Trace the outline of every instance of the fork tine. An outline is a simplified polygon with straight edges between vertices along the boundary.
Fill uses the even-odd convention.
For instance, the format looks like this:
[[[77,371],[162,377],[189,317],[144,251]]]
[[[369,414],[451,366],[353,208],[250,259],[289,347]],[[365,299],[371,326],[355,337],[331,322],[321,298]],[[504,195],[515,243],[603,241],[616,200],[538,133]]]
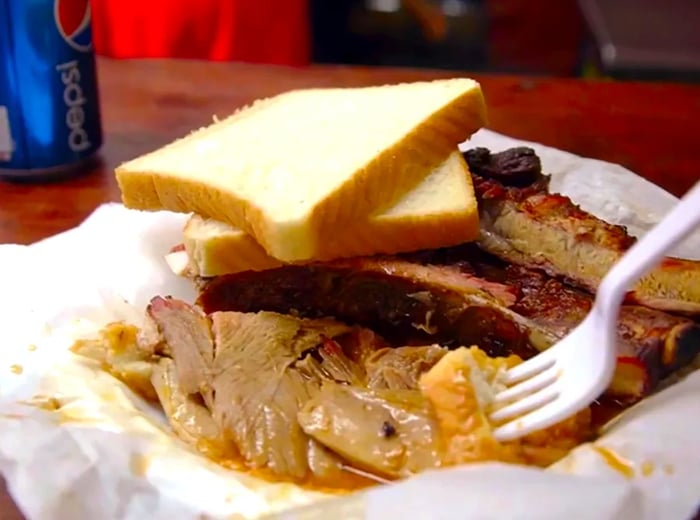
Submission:
[[[544,429],[557,423],[571,415],[571,411],[562,398],[554,400],[537,409],[534,410],[527,414],[496,428],[493,433],[498,441],[503,442],[515,439],[536,431]]]
[[[524,414],[542,406],[557,398],[559,391],[555,385],[551,384],[537,392],[497,410],[494,411],[489,417],[492,422],[499,422],[517,416]]]
[[[525,396],[527,394],[539,391],[549,385],[557,379],[559,370],[555,363],[552,366],[534,376],[519,383],[514,386],[500,392],[495,397],[494,404],[503,404]]]
[[[543,371],[551,367],[555,362],[555,358],[547,353],[551,351],[546,351],[506,371],[500,379],[507,385],[511,385],[526,380]]]

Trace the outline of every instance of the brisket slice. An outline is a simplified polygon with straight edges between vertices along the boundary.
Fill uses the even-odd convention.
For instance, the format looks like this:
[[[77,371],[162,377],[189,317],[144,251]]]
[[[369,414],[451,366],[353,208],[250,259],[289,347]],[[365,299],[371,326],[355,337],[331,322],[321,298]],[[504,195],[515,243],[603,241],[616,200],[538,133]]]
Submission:
[[[264,310],[310,317],[330,316],[347,323],[371,328],[396,345],[437,343],[447,346],[478,345],[492,355],[515,353],[526,359],[550,345],[578,324],[591,305],[592,297],[545,275],[524,269],[507,269],[500,261],[468,245],[455,248],[420,253],[397,258],[367,258],[302,266],[287,266],[266,271],[240,273],[200,281],[199,303],[207,313],[222,310],[253,312]],[[637,306],[624,306],[619,328],[618,369],[607,394],[626,401],[636,401],[654,389],[660,378],[688,362],[700,349],[700,328],[688,319]],[[464,288],[453,280],[461,276],[468,281]],[[449,286],[444,283],[446,269],[453,281]],[[491,292],[487,294],[473,287],[489,287]]]
[[[480,209],[481,233],[479,240],[480,247],[508,262],[542,270],[567,282],[594,293],[603,277],[614,264],[635,242],[624,227],[609,224],[580,209],[566,196],[547,193],[545,179],[538,170],[539,163],[521,149],[513,149],[491,155],[486,149],[473,149],[464,154],[474,178]],[[655,269],[640,280],[628,294],[627,301],[664,311],[700,315],[700,262],[668,257]]]
[[[478,345],[492,355],[506,355],[512,352],[528,357],[553,343],[556,337],[509,309],[516,301],[515,291],[507,286],[471,276],[452,266],[430,266],[394,258],[371,257],[300,266],[292,265],[259,272],[246,272],[199,280],[200,293],[198,303],[207,313],[222,310],[245,312],[269,311],[317,318],[329,316],[344,322],[369,328],[396,345],[439,343],[445,345]]]
[[[607,393],[622,399],[632,396],[643,396],[654,388],[661,379],[689,363],[700,351],[700,326],[690,319],[637,305],[626,304],[621,307],[618,328],[618,363],[616,376]],[[564,337],[584,319],[593,304],[593,298],[590,294],[566,284],[539,271],[507,264],[471,245],[456,247],[415,255],[416,261],[455,265],[474,276],[478,276],[494,282],[505,284],[518,292],[519,296],[511,309],[559,338]]]

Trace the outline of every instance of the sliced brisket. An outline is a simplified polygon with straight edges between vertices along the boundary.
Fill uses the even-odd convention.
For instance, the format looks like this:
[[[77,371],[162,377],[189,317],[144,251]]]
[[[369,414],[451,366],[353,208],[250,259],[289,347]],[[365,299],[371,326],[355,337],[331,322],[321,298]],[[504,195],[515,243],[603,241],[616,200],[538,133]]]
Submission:
[[[527,356],[549,345],[555,339],[534,324],[509,310],[516,298],[513,288],[471,276],[452,266],[430,266],[394,258],[372,257],[304,266],[286,266],[265,271],[238,273],[201,281],[198,302],[206,312],[224,311],[255,312],[263,310],[312,317],[329,316],[347,323],[370,328],[397,345],[434,343],[466,345],[477,344],[493,355],[504,355],[512,352]]]
[[[255,312],[262,310],[298,313],[303,316],[330,316],[345,322],[373,328],[398,345],[439,343],[446,346],[479,345],[492,355],[516,354],[526,358],[547,347],[578,324],[591,306],[592,298],[589,294],[566,285],[537,271],[507,266],[493,256],[485,254],[474,246],[467,245],[458,247],[407,255],[394,259],[397,267],[393,268],[391,258],[368,258],[303,266],[288,266],[267,271],[224,276],[202,282],[199,301],[207,311],[224,310]],[[655,388],[660,379],[689,362],[700,350],[700,327],[689,319],[634,305],[624,305],[620,317],[618,370],[608,393],[626,401],[636,401]],[[455,282],[460,276],[468,281],[469,292],[459,292],[463,285]],[[449,272],[453,284],[443,284],[444,272]],[[488,293],[473,287],[490,287],[492,292]],[[508,295],[496,299],[493,294]],[[410,275],[420,271],[420,278]],[[431,283],[433,272],[436,281]]]

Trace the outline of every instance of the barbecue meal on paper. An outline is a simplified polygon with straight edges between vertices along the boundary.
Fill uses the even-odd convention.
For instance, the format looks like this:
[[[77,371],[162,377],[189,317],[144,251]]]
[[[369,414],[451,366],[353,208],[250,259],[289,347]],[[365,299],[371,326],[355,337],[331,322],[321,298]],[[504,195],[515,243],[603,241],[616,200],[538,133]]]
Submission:
[[[165,294],[153,294],[142,326],[124,322],[109,323],[97,337],[76,341],[72,352],[91,359],[164,412],[175,435],[195,451],[227,467],[270,479],[341,492],[402,478],[432,469],[487,460],[546,467],[596,435],[602,423],[648,396],[689,365],[700,351],[700,262],[669,257],[630,290],[619,316],[617,368],[611,385],[594,405],[550,428],[507,443],[496,442],[489,417],[502,372],[556,343],[584,318],[605,273],[636,240],[623,227],[607,223],[577,207],[569,198],[551,191],[539,157],[528,147],[493,150],[476,147],[461,152],[458,146],[486,124],[486,105],[478,82],[457,78],[377,87],[297,90],[262,100],[166,146],[118,166],[116,174],[124,205],[136,210],[188,213],[181,241],[162,253],[174,276],[189,279],[198,292],[197,301],[184,301]]]

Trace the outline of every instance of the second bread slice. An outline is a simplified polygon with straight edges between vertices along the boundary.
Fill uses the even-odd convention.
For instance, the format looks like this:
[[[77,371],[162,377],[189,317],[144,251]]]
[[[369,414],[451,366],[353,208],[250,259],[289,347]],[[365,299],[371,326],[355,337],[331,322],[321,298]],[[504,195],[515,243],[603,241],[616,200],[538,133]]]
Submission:
[[[450,246],[473,240],[478,236],[479,228],[476,200],[468,168],[460,153],[456,151],[444,162],[430,173],[415,189],[408,193],[393,207],[344,229],[339,228],[335,234],[319,242],[319,247],[313,256],[318,260],[328,260],[336,258],[396,253]],[[251,270],[263,270],[282,266],[282,262],[270,256],[248,233],[227,224],[195,215],[187,223],[184,232],[184,243],[189,259],[190,267],[196,275],[208,277]]]
[[[115,171],[124,204],[133,209],[174,211],[197,214],[236,226],[253,236],[269,255],[285,262],[313,260],[319,242],[331,230],[390,207],[422,181],[428,171],[435,167],[462,142],[485,124],[485,107],[481,89],[475,81],[463,78],[376,87],[313,89],[288,92],[259,102],[233,115],[153,152],[120,165]]]

